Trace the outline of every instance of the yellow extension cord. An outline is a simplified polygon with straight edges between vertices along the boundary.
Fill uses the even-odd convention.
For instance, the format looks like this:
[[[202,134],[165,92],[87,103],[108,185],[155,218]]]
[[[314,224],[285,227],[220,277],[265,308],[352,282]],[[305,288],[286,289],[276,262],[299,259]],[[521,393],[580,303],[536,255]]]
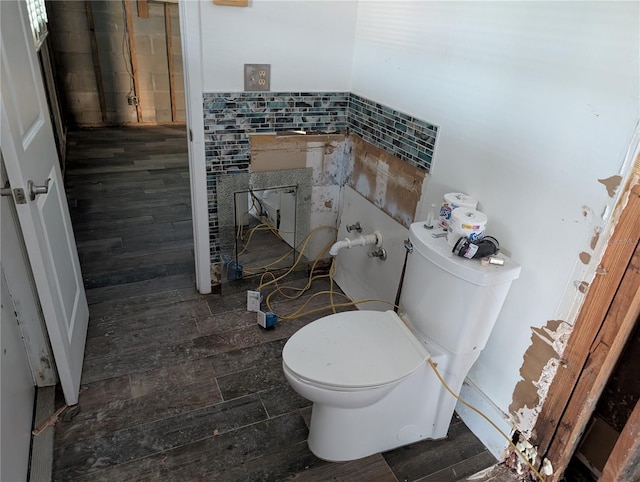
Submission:
[[[544,478],[528,459],[516,446],[508,436],[487,416],[477,408],[466,401],[457,395],[455,393],[447,384],[437,369],[436,365],[431,359],[427,359],[427,361],[435,373],[438,379],[448,392],[461,403],[479,415],[485,420],[506,439],[509,444],[522,459],[526,462],[529,467],[535,474],[541,482],[545,482]]]

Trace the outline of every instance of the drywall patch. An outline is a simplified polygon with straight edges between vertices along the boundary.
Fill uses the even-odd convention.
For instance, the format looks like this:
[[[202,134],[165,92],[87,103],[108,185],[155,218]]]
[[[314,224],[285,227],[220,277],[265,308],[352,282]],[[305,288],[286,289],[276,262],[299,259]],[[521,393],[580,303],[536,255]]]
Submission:
[[[523,356],[523,361],[520,371],[521,379],[515,387],[512,398],[512,402],[509,407],[509,411],[515,420],[520,431],[529,437],[543,401],[546,397],[550,385],[561,362],[561,354],[567,342],[571,329],[570,325],[562,320],[549,320],[546,325],[540,328],[532,327],[531,344]]]
[[[581,252],[579,255],[579,258],[582,263],[586,265],[590,262],[591,258],[591,256],[589,253],[585,252]]]
[[[339,183],[343,158],[342,150],[340,148],[345,144],[345,136],[341,134],[312,134],[302,135],[277,133],[249,134],[251,150],[251,172],[257,172],[314,167],[314,185]]]
[[[422,187],[425,176],[425,172],[354,135],[350,135],[349,140],[353,143],[354,151],[353,180],[349,183],[356,191],[394,219],[408,228],[414,220],[416,209],[422,193]]]
[[[609,197],[613,198],[617,189],[622,181],[622,177],[619,175],[615,175],[608,178],[602,179],[597,180],[606,187]]]

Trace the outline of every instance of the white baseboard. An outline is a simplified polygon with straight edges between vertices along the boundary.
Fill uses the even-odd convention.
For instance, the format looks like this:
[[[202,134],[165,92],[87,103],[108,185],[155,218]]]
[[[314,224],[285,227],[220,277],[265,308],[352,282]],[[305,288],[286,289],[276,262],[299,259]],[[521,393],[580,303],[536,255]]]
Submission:
[[[500,433],[479,415],[459,402],[457,402],[456,411],[467,426],[499,461],[503,460],[508,443]],[[461,398],[481,411],[495,423],[506,435],[511,436],[513,432],[513,429],[508,421],[508,416],[501,411],[474,383],[467,378],[464,383],[460,393]]]

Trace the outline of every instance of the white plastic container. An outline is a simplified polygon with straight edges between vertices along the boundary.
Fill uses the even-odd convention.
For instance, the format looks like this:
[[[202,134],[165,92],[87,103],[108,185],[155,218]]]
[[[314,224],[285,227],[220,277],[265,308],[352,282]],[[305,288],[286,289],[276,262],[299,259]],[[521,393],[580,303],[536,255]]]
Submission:
[[[439,221],[440,225],[444,228],[448,228],[449,223],[451,216],[453,210],[459,207],[463,207],[473,209],[477,209],[478,201],[467,194],[461,193],[449,193],[444,195],[444,200],[440,210]]]
[[[487,216],[483,213],[474,209],[461,207],[453,209],[447,230],[447,242],[449,246],[454,247],[459,238],[463,237],[467,238],[471,241],[479,241],[484,237],[487,220]]]

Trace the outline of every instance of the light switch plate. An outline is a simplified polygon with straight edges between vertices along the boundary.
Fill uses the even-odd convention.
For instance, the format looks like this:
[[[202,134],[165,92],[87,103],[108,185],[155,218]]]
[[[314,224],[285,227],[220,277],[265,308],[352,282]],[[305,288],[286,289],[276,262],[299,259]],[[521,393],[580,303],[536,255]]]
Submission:
[[[270,91],[270,64],[244,64],[244,91]]]

